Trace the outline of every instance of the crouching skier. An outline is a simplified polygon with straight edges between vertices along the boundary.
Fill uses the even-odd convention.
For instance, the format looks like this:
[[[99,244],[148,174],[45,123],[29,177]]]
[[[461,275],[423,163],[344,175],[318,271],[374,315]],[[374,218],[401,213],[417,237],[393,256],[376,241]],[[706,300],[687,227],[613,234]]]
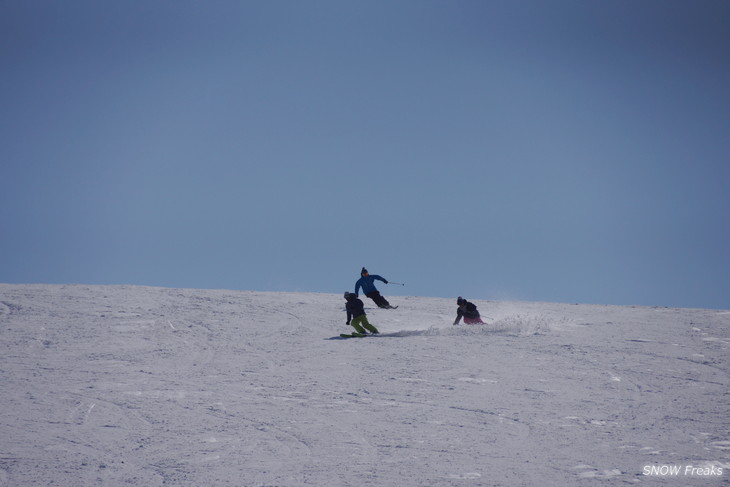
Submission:
[[[486,324],[482,321],[476,306],[472,303],[459,296],[457,300],[457,316],[453,325],[458,325],[462,317],[464,318],[464,324]]]
[[[352,326],[355,330],[356,333],[364,335],[369,331],[373,334],[378,334],[379,332],[373,325],[369,323],[365,312],[363,302],[354,294],[349,292],[345,292],[344,297],[347,302],[346,304],[347,318],[347,324]]]

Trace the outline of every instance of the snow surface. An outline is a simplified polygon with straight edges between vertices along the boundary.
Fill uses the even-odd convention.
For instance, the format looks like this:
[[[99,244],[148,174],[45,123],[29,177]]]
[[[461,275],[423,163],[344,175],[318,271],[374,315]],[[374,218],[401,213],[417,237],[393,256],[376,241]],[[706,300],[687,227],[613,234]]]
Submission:
[[[730,311],[538,303],[474,301],[490,325],[454,327],[455,299],[391,297],[398,310],[381,310],[365,299],[369,320],[381,329],[382,337],[330,340],[346,330],[343,297],[329,294],[244,292],[116,286],[0,285],[0,486],[440,486],[727,485],[730,480]],[[676,478],[644,475],[646,466],[713,466],[724,474],[711,476],[681,475]]]

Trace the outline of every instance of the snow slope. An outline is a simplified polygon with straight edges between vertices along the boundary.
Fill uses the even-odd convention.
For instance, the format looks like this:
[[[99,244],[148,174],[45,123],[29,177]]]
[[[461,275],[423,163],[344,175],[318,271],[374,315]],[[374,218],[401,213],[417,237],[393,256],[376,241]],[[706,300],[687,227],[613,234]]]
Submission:
[[[0,285],[0,487],[33,486],[524,486],[643,485],[700,486],[729,485],[730,474],[730,311],[475,301],[489,325],[454,327],[455,299],[391,297],[398,310],[381,310],[365,299],[368,315],[384,336],[349,340],[329,339],[346,330],[344,302],[340,295],[219,291],[115,286]],[[659,466],[682,466],[677,476],[660,474]],[[702,467],[685,473],[686,466]]]

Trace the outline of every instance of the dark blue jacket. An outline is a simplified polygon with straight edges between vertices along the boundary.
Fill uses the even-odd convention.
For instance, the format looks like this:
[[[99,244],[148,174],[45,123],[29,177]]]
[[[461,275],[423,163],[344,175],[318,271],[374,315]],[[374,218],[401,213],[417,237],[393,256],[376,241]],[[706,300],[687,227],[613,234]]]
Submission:
[[[351,318],[360,316],[365,314],[363,301],[357,298],[353,298],[346,301],[347,322],[349,325]]]
[[[365,295],[377,290],[374,284],[375,279],[379,280],[387,284],[387,280],[378,275],[368,275],[360,278],[356,283],[355,290],[355,294],[358,295],[359,290],[361,287]]]

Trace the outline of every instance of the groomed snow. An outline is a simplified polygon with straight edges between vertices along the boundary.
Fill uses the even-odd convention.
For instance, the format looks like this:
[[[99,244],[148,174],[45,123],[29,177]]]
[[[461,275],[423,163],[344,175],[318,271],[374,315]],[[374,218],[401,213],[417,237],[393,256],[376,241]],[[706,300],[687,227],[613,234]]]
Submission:
[[[489,325],[454,327],[455,299],[387,296],[398,310],[380,310],[364,298],[370,321],[380,328],[383,336],[358,339],[329,339],[346,331],[343,297],[329,294],[244,292],[116,286],[0,285],[0,486],[191,486],[526,486],[641,485],[702,486],[727,485],[730,480],[730,321],[729,311],[487,301],[473,298]],[[659,466],[682,466],[676,480],[669,471]],[[684,473],[687,465],[701,468]]]

